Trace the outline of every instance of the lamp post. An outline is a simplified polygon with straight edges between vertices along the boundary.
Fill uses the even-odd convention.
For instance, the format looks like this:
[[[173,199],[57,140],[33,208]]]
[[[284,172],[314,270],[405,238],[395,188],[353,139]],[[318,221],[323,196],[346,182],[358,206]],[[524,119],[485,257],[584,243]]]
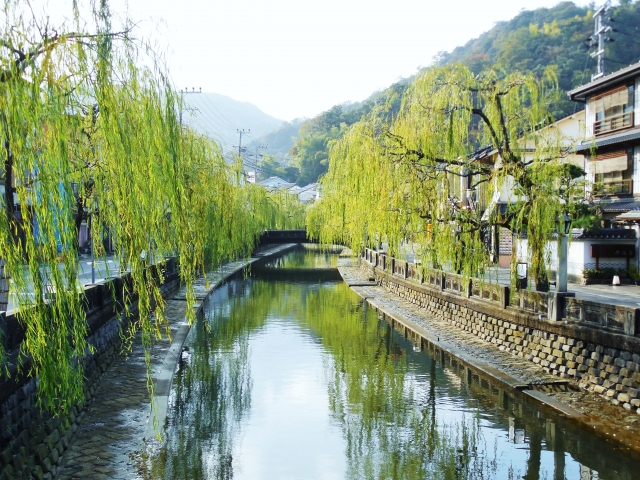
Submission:
[[[548,318],[552,321],[561,321],[565,314],[567,297],[574,297],[576,294],[567,292],[567,250],[568,236],[571,230],[571,224],[572,220],[565,212],[556,218],[556,226],[558,237],[558,263],[556,277],[556,290],[555,294],[549,296],[548,310]]]
[[[556,292],[561,293],[567,292],[567,266],[568,244],[568,235],[570,235],[572,219],[565,212],[556,218],[556,227],[558,235],[558,265],[556,275]]]

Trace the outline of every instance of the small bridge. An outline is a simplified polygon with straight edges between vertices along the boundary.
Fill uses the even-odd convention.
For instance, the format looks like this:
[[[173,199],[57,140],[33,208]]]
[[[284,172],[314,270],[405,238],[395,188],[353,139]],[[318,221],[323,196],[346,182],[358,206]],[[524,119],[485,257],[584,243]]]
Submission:
[[[264,232],[260,238],[258,245],[260,246],[272,244],[304,243],[318,243],[317,240],[312,240],[308,238],[307,233],[305,229],[299,229],[295,230],[268,230]]]

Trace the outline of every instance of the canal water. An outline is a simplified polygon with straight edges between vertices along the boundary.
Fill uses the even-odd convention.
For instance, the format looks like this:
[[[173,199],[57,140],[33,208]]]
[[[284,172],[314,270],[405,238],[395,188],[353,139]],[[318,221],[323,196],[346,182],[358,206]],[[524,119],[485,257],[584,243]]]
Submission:
[[[206,305],[205,316],[191,329],[175,375],[163,441],[149,457],[143,477],[153,479],[510,479],[640,479],[640,462],[634,457],[547,410],[543,410],[517,393],[494,385],[426,342],[407,338],[354,294],[337,274],[338,255],[310,250],[298,250],[253,266],[250,274],[231,279],[214,293]]]

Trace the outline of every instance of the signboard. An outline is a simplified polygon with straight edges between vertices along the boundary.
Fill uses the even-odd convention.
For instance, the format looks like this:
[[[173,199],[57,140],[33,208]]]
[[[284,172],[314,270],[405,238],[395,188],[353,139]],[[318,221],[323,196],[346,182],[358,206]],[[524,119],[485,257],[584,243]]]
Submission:
[[[256,181],[256,172],[254,171],[248,171],[246,176],[247,182],[248,183],[255,183]]]
[[[635,245],[629,244],[591,244],[591,256],[595,258],[635,258]]]

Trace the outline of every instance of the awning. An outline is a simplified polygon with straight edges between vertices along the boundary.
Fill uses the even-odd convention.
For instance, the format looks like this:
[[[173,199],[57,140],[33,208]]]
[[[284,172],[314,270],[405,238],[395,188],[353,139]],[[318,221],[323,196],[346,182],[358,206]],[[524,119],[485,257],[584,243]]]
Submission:
[[[633,210],[621,214],[615,217],[616,222],[617,221],[640,221],[640,210],[637,210],[633,211]]]
[[[614,172],[622,172],[627,170],[628,166],[628,158],[625,151],[624,154],[604,159],[597,158],[589,162],[592,174],[602,174]]]

